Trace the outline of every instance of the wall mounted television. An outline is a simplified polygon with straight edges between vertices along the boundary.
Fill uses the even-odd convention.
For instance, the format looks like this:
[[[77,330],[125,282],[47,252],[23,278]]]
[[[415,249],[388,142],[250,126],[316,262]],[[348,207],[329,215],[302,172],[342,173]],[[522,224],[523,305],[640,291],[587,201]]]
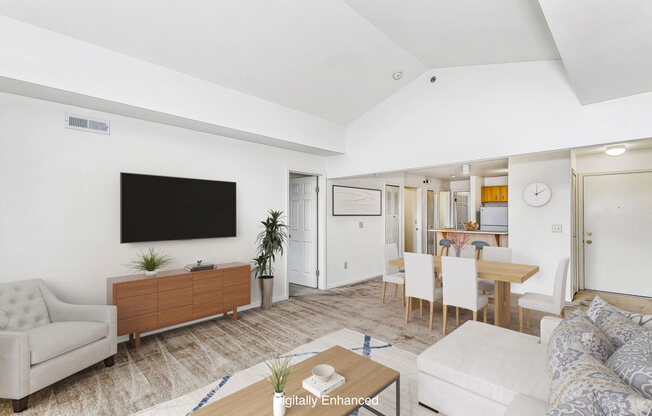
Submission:
[[[129,173],[121,173],[121,243],[211,238],[236,236],[236,183],[219,181],[148,175]]]

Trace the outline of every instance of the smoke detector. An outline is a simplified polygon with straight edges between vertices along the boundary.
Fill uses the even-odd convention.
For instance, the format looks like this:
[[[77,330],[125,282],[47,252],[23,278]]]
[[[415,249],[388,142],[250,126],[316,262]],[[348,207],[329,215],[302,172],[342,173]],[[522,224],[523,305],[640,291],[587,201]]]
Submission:
[[[394,80],[401,80],[403,76],[403,72],[401,71],[395,71],[392,76]]]

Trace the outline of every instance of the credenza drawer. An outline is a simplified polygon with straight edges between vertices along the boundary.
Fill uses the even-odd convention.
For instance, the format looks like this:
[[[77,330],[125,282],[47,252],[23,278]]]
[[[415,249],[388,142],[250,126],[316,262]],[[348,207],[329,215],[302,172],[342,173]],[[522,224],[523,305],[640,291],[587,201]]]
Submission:
[[[155,293],[157,292],[157,281],[156,277],[151,279],[147,279],[128,282],[121,283],[117,284],[116,293],[116,297],[119,301],[119,299],[138,296]]]
[[[157,297],[156,292],[152,294],[118,299],[117,303],[118,315],[118,319],[122,319],[140,316],[157,312]]]
[[[214,277],[199,279],[201,280],[193,280],[193,294],[209,292],[222,291],[222,276],[212,276]]]
[[[210,278],[218,278],[222,276],[222,272],[223,271],[219,270],[209,269],[211,270],[204,270],[200,271],[192,272],[191,273],[193,280],[194,281]]]
[[[164,327],[178,324],[192,320],[192,316],[193,306],[185,306],[183,307],[177,308],[159,312],[158,315],[158,327]]]
[[[237,286],[225,287],[222,294],[222,303],[227,307],[235,305],[240,305],[238,306],[246,305],[250,303],[250,287],[248,283],[246,284]]]
[[[158,320],[156,312],[152,314],[144,315],[136,317],[118,320],[118,335],[122,335],[135,332],[141,333],[156,329]]]
[[[237,286],[250,283],[250,271],[249,267],[243,267],[231,270],[223,271],[223,287]]]
[[[193,281],[192,276],[189,274],[185,275],[175,276],[160,278],[158,280],[158,292],[173,290],[182,289],[192,287]]]
[[[171,290],[158,293],[158,310],[161,311],[172,309],[184,306],[188,306],[192,305],[193,299],[193,291],[192,287],[185,288],[176,290]]]

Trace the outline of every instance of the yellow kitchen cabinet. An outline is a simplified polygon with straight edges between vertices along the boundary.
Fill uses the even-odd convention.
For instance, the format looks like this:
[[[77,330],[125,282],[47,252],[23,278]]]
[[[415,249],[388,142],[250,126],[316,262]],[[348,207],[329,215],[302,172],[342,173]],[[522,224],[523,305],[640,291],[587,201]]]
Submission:
[[[481,197],[482,202],[504,202],[508,201],[508,186],[489,186],[481,188]]]

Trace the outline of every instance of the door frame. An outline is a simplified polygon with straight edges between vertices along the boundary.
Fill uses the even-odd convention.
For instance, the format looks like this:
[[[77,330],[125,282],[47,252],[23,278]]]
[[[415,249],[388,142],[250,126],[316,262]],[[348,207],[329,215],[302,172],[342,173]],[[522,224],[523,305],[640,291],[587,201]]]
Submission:
[[[578,203],[576,206],[576,216],[578,223],[578,230],[582,237],[577,239],[577,258],[578,270],[576,280],[577,281],[572,283],[577,285],[578,290],[584,290],[586,280],[585,271],[584,240],[585,236],[584,221],[584,194],[585,196],[584,181],[585,177],[629,174],[642,173],[648,173],[652,172],[652,169],[640,169],[636,170],[625,170],[602,172],[577,173],[578,191]]]
[[[286,166],[285,179],[285,195],[284,202],[285,206],[284,211],[289,218],[290,198],[290,174],[298,174],[312,176],[316,177],[319,190],[317,194],[317,270],[319,273],[317,279],[317,289],[326,290],[327,284],[326,255],[326,213],[327,209],[326,204],[326,173],[320,170],[312,171],[301,168]],[[285,293],[283,297],[278,299],[273,299],[274,303],[278,300],[285,300],[289,298],[289,273],[288,250],[282,259],[282,266],[285,273]]]

